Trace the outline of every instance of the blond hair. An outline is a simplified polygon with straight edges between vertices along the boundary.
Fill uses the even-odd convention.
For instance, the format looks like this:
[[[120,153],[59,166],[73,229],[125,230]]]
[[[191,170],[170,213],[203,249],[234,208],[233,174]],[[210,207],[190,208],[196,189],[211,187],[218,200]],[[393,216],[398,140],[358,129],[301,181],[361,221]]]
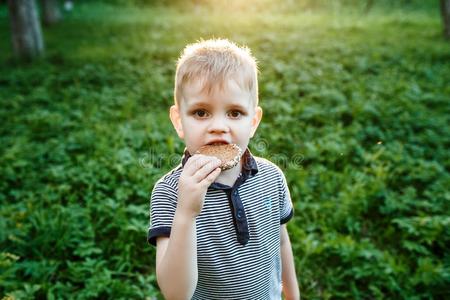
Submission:
[[[228,79],[232,79],[244,90],[248,91],[250,94],[255,106],[258,104],[257,63],[249,48],[244,46],[242,47],[226,39],[199,40],[201,41],[186,46],[178,60],[175,78],[175,85],[174,96],[175,104],[179,105],[183,95],[183,86],[195,80],[199,80],[202,87],[202,91],[209,93],[216,87],[222,88]]]

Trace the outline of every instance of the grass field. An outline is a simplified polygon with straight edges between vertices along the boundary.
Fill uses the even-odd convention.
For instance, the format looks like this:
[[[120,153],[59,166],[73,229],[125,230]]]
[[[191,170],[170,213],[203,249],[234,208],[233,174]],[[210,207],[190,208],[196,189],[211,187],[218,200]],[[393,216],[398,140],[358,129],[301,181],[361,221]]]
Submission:
[[[34,63],[19,63],[12,58],[7,12],[4,3],[0,8],[0,204],[0,297],[12,299],[140,299],[159,297],[154,271],[154,249],[146,243],[150,192],[157,179],[177,164],[184,147],[169,124],[168,109],[173,100],[173,79],[176,59],[184,46],[201,38],[224,37],[249,46],[260,62],[260,104],[264,111],[263,121],[250,147],[254,154],[271,159],[281,166],[287,177],[295,207],[295,216],[288,225],[303,299],[442,299],[450,297],[450,195],[449,156],[450,44],[443,39],[438,10],[431,7],[411,9],[377,7],[367,15],[356,9],[337,7],[331,9],[265,10],[233,7],[223,9],[115,6],[84,1],[56,27],[44,28],[46,55]]]

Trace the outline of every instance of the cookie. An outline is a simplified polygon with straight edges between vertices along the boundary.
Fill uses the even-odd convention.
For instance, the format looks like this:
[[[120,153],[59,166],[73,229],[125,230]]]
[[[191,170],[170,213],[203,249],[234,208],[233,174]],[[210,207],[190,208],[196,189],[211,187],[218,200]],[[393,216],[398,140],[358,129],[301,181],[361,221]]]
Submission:
[[[227,170],[232,168],[238,164],[240,160],[242,154],[242,150],[235,144],[217,144],[215,145],[206,145],[199,148],[196,153],[216,157],[222,161],[220,168],[223,170]]]

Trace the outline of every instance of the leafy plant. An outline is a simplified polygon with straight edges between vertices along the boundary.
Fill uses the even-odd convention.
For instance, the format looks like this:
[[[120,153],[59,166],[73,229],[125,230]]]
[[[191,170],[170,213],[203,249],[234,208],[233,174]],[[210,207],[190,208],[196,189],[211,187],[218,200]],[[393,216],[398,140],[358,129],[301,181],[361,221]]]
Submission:
[[[381,1],[369,15],[362,18],[354,1],[341,1],[331,9],[324,8],[324,1],[294,6],[249,7],[247,3],[232,13],[200,6],[196,16],[181,12],[179,4],[168,6],[119,6],[83,1],[56,27],[46,28],[47,55],[34,65],[18,65],[7,51],[1,52],[2,70],[0,74],[0,166],[0,296],[6,299],[138,299],[159,298],[155,275],[155,249],[146,244],[150,192],[156,180],[179,163],[184,146],[170,125],[167,114],[173,99],[174,63],[183,46],[200,38],[226,37],[249,46],[260,63],[260,104],[264,110],[264,118],[250,146],[253,153],[274,160],[286,173],[295,207],[295,218],[288,224],[303,299],[443,299],[449,297],[450,198],[448,101],[450,94],[449,46],[440,37],[441,26],[436,8],[414,1],[407,8]],[[0,49],[10,49],[5,7],[0,7]]]

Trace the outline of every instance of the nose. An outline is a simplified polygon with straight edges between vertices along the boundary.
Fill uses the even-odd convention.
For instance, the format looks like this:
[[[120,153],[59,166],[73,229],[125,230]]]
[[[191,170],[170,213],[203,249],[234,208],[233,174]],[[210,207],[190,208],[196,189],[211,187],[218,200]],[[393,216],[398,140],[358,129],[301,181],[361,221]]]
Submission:
[[[216,117],[212,118],[208,128],[208,132],[211,133],[226,133],[230,130],[229,129],[228,125],[225,119],[221,116],[214,116]]]

